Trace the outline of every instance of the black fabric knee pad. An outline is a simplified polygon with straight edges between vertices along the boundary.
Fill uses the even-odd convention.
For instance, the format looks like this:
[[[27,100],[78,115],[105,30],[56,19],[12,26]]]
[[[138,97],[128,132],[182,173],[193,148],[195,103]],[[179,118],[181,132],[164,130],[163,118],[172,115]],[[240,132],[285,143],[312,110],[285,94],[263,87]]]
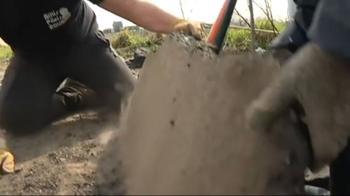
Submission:
[[[13,104],[6,105],[6,104],[1,107],[0,116],[0,127],[13,134],[20,135],[24,135],[39,131],[40,130],[47,125],[47,123],[45,119],[48,115],[44,115],[44,112],[39,110],[31,109],[33,110],[25,110],[27,109],[21,107],[20,105],[16,106]]]

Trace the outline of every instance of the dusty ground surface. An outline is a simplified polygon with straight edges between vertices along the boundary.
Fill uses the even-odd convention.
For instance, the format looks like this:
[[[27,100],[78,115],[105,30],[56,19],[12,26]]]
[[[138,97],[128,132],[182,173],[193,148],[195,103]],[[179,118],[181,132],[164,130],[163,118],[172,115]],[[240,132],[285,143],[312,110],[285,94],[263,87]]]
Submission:
[[[86,113],[75,115],[55,123],[51,126],[41,132],[31,136],[21,137],[8,136],[8,146],[15,155],[16,159],[16,166],[17,170],[15,174],[4,175],[0,176],[0,194],[17,195],[22,194],[29,195],[38,194],[47,195],[66,194],[70,195],[81,194],[97,194],[95,179],[96,175],[96,164],[102,153],[104,145],[107,143],[112,133],[118,132],[117,125],[109,121],[98,119],[96,113]],[[2,79],[8,60],[0,62],[0,79]]]
[[[77,194],[97,194],[95,179],[97,162],[101,155],[104,145],[110,137],[111,133],[117,131],[117,127],[111,126],[106,127],[106,123],[98,120],[94,114],[86,114],[82,115],[77,115],[64,120],[56,124],[40,133],[27,137],[10,137],[7,144],[15,155],[17,164],[17,173],[6,175],[0,177],[0,193],[13,195],[22,194],[41,194],[45,195],[50,194],[66,194],[70,195]]]

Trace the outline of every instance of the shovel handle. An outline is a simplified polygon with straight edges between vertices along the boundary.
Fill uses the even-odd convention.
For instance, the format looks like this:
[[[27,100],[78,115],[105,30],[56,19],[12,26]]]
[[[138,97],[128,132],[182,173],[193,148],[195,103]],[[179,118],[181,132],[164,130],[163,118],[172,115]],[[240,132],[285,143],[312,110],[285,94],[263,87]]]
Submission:
[[[225,0],[224,4],[218,16],[211,29],[208,37],[207,42],[214,50],[217,54],[221,51],[226,35],[229,26],[231,21],[232,17],[237,1],[238,0]]]

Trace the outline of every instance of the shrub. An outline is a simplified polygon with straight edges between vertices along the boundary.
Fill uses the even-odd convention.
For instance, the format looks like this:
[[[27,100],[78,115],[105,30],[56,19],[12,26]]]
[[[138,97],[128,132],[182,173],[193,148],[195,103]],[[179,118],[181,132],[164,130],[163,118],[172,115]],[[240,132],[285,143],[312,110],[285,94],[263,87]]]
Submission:
[[[244,52],[245,51],[249,51],[251,40],[251,34],[249,30],[237,29],[230,29],[227,33],[227,37],[226,42],[224,47],[227,48],[231,49],[235,51],[240,51]]]
[[[161,43],[162,42],[162,38],[154,33],[146,32],[148,31],[142,32],[137,32],[125,30],[108,37],[111,39],[112,46],[121,56],[125,58],[129,58],[133,56],[134,51],[138,48],[143,47],[148,49],[152,51],[156,49]]]

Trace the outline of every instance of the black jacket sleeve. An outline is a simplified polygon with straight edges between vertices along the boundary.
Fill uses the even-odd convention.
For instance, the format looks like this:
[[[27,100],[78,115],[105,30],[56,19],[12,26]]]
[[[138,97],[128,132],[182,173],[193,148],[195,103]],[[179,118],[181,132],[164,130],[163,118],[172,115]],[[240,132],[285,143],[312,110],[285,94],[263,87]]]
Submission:
[[[316,10],[314,18],[308,34],[311,40],[315,42],[320,45],[320,47],[327,51],[340,56],[350,59],[350,24],[349,20],[350,16],[350,0],[321,0]]]
[[[273,49],[280,49],[282,48],[287,49],[293,53],[309,41],[307,34],[312,22],[315,10],[319,1],[320,0],[294,0],[295,4],[296,4],[297,8],[296,12],[294,16],[294,20],[289,24],[285,31],[284,31],[275,39],[273,41],[270,46]]]

